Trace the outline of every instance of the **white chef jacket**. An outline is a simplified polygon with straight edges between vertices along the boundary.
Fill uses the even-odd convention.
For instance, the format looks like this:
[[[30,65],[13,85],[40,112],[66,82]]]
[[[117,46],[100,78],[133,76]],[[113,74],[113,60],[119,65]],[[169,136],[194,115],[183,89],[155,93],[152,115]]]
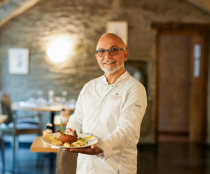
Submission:
[[[135,79],[126,71],[123,75],[121,75],[113,85],[107,90],[108,84],[105,76],[104,75],[88,82],[82,89],[77,101],[74,115],[71,116],[67,125],[67,128],[75,129],[79,132],[93,135],[99,139],[98,146],[104,152],[97,155],[91,155],[79,154],[77,161],[77,174],[136,174],[137,168],[137,148],[136,146],[139,140],[141,122],[147,105],[146,94],[145,89],[141,83]]]

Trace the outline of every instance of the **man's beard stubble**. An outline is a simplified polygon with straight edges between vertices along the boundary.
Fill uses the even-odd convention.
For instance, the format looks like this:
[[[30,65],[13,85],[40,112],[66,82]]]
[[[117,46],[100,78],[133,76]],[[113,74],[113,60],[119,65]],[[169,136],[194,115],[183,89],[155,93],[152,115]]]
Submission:
[[[124,66],[123,65],[123,64],[119,65],[118,65],[111,70],[107,70],[107,69],[101,66],[100,67],[102,70],[103,71],[106,73],[111,74],[117,71]]]

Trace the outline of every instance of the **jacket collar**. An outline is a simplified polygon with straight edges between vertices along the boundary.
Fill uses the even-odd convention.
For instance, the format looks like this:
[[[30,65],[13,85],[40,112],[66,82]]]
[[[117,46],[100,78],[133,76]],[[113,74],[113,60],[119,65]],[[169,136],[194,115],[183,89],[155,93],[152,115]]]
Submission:
[[[126,70],[116,81],[114,84],[116,84],[122,81],[128,76],[129,76],[129,74]],[[103,79],[103,81],[107,86],[108,84],[107,80],[104,74],[102,77]]]

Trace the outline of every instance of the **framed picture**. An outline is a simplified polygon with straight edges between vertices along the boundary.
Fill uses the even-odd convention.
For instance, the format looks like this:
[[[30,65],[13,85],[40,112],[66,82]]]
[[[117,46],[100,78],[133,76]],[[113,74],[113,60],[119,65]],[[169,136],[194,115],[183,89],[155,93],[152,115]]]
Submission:
[[[127,47],[128,41],[128,23],[125,21],[109,21],[108,23],[107,21],[106,32],[109,33],[113,33],[119,36],[120,37],[121,37]]]
[[[8,70],[10,74],[28,74],[29,70],[29,50],[26,48],[10,48],[8,52],[8,59],[9,57],[8,62],[9,66]]]

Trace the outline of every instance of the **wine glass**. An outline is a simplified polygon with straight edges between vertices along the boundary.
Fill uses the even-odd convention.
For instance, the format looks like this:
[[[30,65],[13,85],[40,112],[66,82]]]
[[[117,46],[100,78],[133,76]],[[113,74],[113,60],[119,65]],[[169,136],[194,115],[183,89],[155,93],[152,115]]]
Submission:
[[[68,93],[67,91],[63,91],[62,94],[63,98],[62,96],[61,103],[64,104],[65,104],[66,101],[66,97]]]
[[[53,102],[54,104],[55,99],[54,101],[54,96],[55,92],[53,90],[49,90],[51,91],[48,91],[48,98],[49,96],[48,102],[50,106]]]
[[[36,102],[39,106],[40,105],[44,104],[44,100],[42,96],[43,96],[44,92],[42,90],[38,90],[37,92],[38,98],[37,97]]]

